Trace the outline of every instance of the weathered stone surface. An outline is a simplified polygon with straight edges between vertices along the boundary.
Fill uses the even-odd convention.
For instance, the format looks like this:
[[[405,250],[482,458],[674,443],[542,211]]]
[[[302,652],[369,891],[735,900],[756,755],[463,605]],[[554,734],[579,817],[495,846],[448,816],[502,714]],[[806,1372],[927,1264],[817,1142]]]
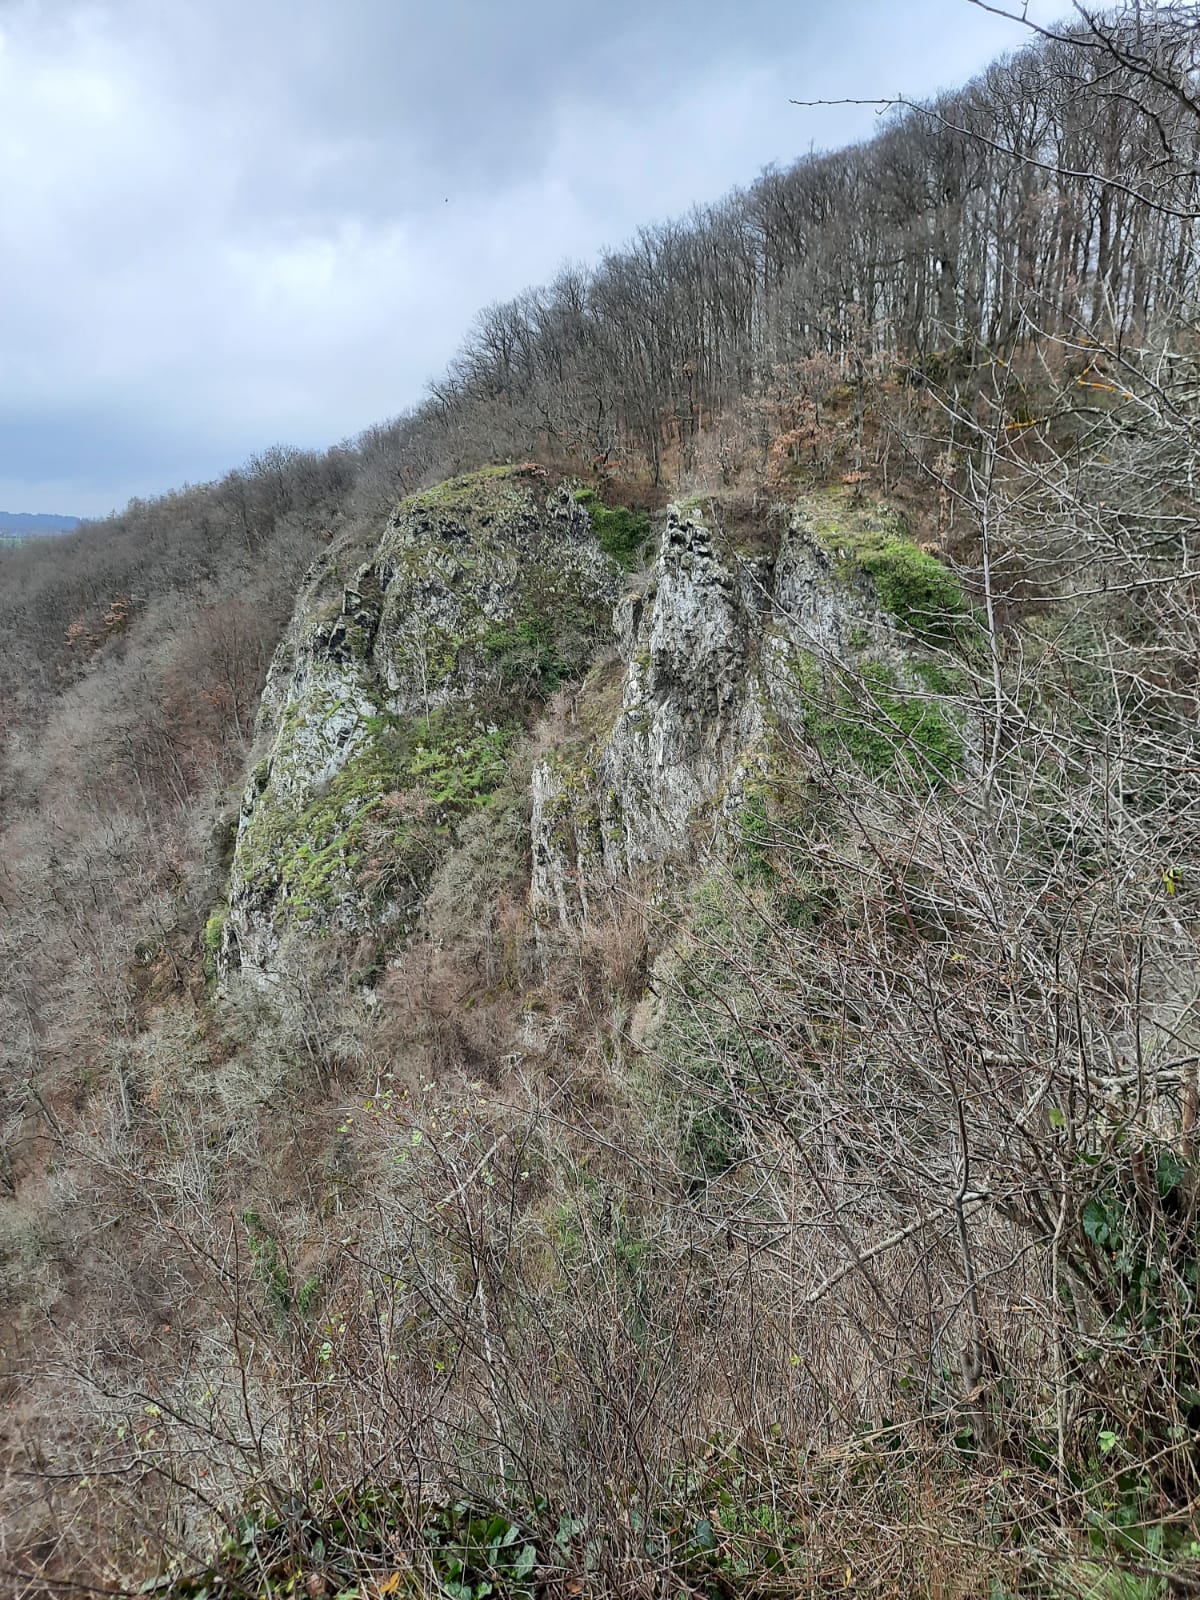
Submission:
[[[402,503],[386,526],[375,556],[347,581],[339,578],[336,550],[317,563],[269,676],[260,719],[259,739],[266,751],[244,793],[234,859],[221,965],[268,984],[277,973],[284,942],[299,935],[404,933],[416,919],[431,866],[452,837],[455,816],[483,800],[503,775],[508,750],[530,707],[558,678],[579,674],[608,630],[616,591],[616,570],[594,540],[587,512],[536,469],[497,469],[439,486]]]
[[[531,713],[559,682],[579,681],[601,642],[621,652],[573,693],[591,713],[534,765],[531,786],[531,905],[540,928],[585,922],[616,886],[720,849],[766,771],[772,738],[789,729],[842,754],[836,698],[847,667],[865,684],[867,722],[856,751],[865,763],[893,760],[897,720],[925,740],[934,763],[951,764],[957,739],[922,688],[918,659],[944,621],[929,606],[960,603],[950,574],[908,542],[895,515],[828,491],[797,502],[769,554],[740,552],[711,510],[672,507],[664,518],[656,563],[618,597],[616,568],[598,547],[585,507],[534,469],[495,469],[436,487],[401,504],[367,564],[340,576],[337,550],[317,566],[269,677],[260,732],[267,752],[246,789],[235,856],[222,962],[267,983],[278,970],[285,941],[312,934],[395,940],[416,926],[432,868],[453,844],[455,821],[499,786]],[[868,726],[877,710],[883,733]]]
[[[679,847],[696,809],[713,800],[760,725],[754,671],[759,641],[758,608],[738,558],[696,510],[684,515],[669,512],[660,548],[655,589],[645,600],[629,664],[622,713],[598,762],[601,826],[609,869],[630,868],[661,859]]]
[[[895,543],[905,561],[926,559],[903,541],[894,515],[847,509],[841,497],[816,495],[795,505],[773,558],[741,555],[702,511],[673,509],[667,515],[654,574],[645,593],[626,597],[619,603],[614,626],[627,662],[622,709],[610,734],[579,764],[548,756],[535,770],[533,784],[533,906],[543,925],[586,919],[590,901],[622,877],[719,844],[726,824],[740,812],[746,787],[762,774],[768,727],[799,729],[812,705],[813,674],[867,661],[902,685],[909,681],[914,641],[897,628],[862,561],[877,561]]]

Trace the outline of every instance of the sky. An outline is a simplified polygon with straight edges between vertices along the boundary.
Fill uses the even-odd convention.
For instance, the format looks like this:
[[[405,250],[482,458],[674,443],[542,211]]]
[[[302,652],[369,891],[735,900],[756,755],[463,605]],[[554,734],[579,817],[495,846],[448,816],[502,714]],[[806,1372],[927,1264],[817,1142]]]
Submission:
[[[870,135],[877,114],[868,107],[800,108],[792,100],[927,94],[956,86],[1026,38],[1020,27],[958,0],[570,0],[0,0],[0,509],[99,516],[135,497],[213,478],[274,443],[324,448],[413,405],[448,363],[478,310],[623,242],[638,226],[678,215],[751,180],[765,166]]]

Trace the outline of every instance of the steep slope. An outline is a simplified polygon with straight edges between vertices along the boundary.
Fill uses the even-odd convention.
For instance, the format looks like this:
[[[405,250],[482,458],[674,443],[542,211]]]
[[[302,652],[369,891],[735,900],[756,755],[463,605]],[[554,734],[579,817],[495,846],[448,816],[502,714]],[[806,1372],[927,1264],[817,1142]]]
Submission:
[[[673,507],[667,515],[656,564],[643,593],[624,600],[617,621],[627,665],[620,711],[610,732],[579,759],[552,752],[534,771],[532,814],[532,901],[537,918],[567,925],[587,918],[589,900],[648,865],[727,844],[729,833],[738,833],[748,799],[770,772],[772,746],[823,720],[832,730],[838,709],[838,675],[850,669],[876,686],[875,714],[884,730],[906,722],[917,762],[934,781],[962,756],[961,714],[947,710],[924,639],[964,609],[951,576],[908,541],[895,514],[832,491],[777,510],[770,554],[742,548],[721,530],[720,505]],[[865,755],[889,763],[895,753],[884,739]]]
[[[296,1586],[327,1563],[327,1591],[392,1583],[401,1544],[419,1568],[460,1582],[484,1526],[488,1588],[511,1547],[515,1596],[535,1565],[596,1593],[645,1593],[668,1569],[679,1586],[753,1588],[766,1566],[803,1584],[892,1559],[818,1451],[900,1438],[879,1457],[880,1526],[951,1503],[960,1594],[985,1592],[1001,1545],[1007,1593],[1019,1593],[1050,1442],[1081,1473],[1077,1522],[1091,1502],[1086,1471],[1139,1426],[1187,1472],[1194,1235],[1186,1187],[1196,1044],[1188,954],[1195,948],[1182,869],[1110,827],[1112,792],[1086,769],[1112,712],[1089,626],[1107,618],[1105,591],[1083,570],[1078,613],[1016,618],[1004,637],[892,508],[842,487],[685,501],[662,514],[653,558],[624,577],[602,549],[603,507],[534,469],[505,467],[406,498],[378,534],[340,539],[313,569],[269,676],[224,906],[208,924],[213,985],[146,1021],[82,1159],[105,1209],[153,1250],[153,1337],[131,1354],[100,1349],[73,1392],[131,1463],[128,1521],[188,1516],[193,1567],[178,1596]],[[909,1559],[908,1593],[931,1590],[948,1546],[936,1528]],[[1177,839],[1182,803],[1139,790],[1129,818],[1161,804]],[[1060,1552],[1072,1541],[1056,1503],[1035,1537]],[[143,1508],[141,1462],[166,1462],[161,1497]],[[1069,1345],[1047,1345],[1065,1305],[1082,1308]],[[1137,1515],[1165,1522],[1167,1501],[1138,1488]],[[1138,1323],[1145,1294],[1179,1309]]]

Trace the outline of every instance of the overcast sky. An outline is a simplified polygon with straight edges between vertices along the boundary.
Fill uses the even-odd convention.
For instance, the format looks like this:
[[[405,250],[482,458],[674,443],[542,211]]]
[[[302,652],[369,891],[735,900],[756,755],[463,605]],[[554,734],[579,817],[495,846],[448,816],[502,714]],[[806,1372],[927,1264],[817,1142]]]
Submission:
[[[95,514],[182,483],[207,480],[274,442],[325,447],[411,405],[450,358],[476,310],[622,240],[640,224],[675,215],[809,149],[835,147],[872,130],[869,109],[798,109],[790,99],[927,93],[956,85],[1023,39],[1019,29],[960,0],[501,0],[0,0],[0,509]]]

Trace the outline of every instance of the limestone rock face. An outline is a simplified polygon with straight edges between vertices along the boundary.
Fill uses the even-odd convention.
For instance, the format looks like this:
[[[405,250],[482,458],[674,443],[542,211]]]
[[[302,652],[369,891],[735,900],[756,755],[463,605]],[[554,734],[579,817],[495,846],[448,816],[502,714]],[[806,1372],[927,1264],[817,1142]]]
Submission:
[[[453,481],[400,504],[371,559],[348,574],[335,547],[316,564],[268,677],[258,733],[266,752],[246,786],[238,828],[221,964],[267,985],[277,976],[283,945],[306,935],[403,933],[414,923],[431,869],[453,837],[455,820],[480,803],[505,775],[508,752],[532,704],[561,678],[577,675],[609,630],[616,593],[616,569],[596,543],[586,511],[536,469],[501,469]]]

